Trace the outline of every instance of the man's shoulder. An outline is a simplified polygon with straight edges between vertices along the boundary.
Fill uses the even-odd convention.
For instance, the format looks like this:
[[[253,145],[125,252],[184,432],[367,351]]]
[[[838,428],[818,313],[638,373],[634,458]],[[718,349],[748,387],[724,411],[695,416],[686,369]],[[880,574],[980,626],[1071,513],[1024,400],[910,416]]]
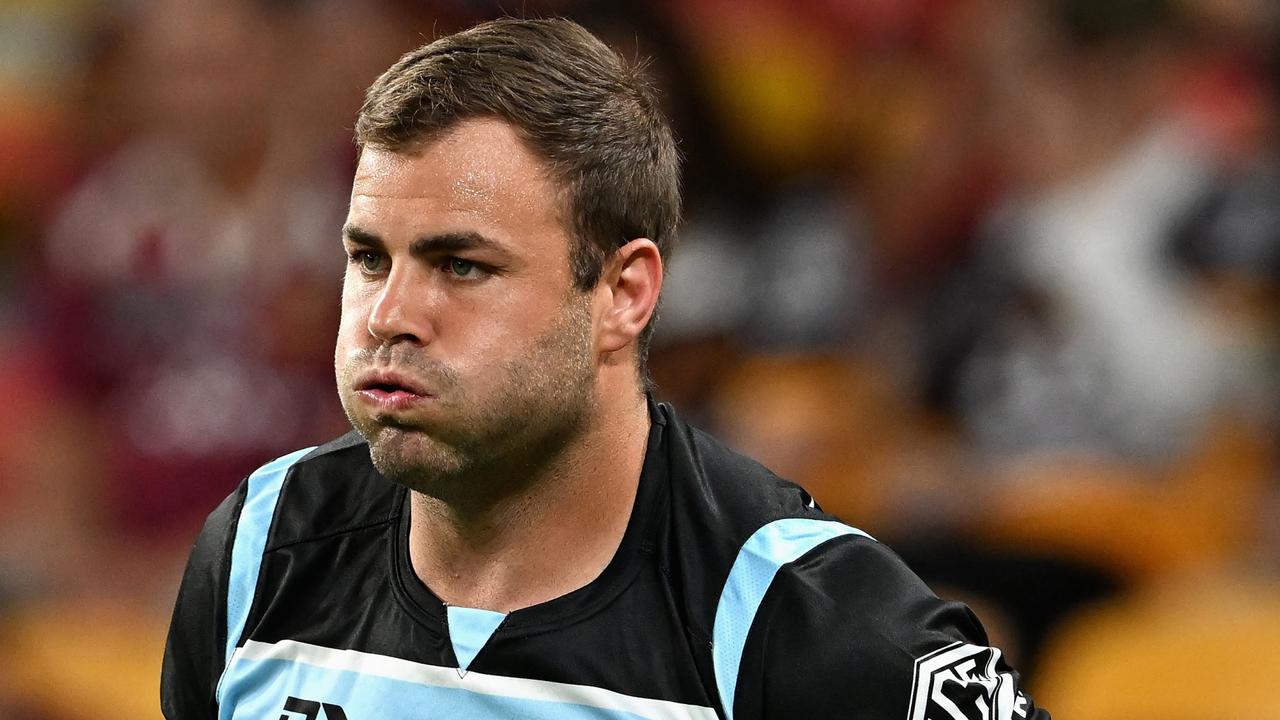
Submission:
[[[291,452],[264,464],[248,476],[238,491],[244,497],[242,514],[253,509],[260,514],[269,512],[271,533],[267,549],[283,546],[388,522],[398,515],[400,505],[398,488],[380,475],[372,465],[367,444],[359,434],[353,431],[320,445]]]
[[[796,483],[781,477],[755,460],[733,449],[709,433],[682,421],[668,404],[659,405],[667,429],[668,465],[673,501],[672,508],[674,515],[693,514],[699,516],[695,524],[706,531],[722,535],[737,549],[764,526],[784,520],[836,521],[834,517],[824,513],[809,493]]]
[[[822,546],[849,544],[877,544],[868,534],[821,510],[808,492],[705,432],[681,421],[669,406],[662,405],[670,491],[669,522],[665,560],[690,596],[694,617],[703,621],[695,623],[710,633],[715,611],[726,592],[737,592],[734,584],[772,574]],[[855,563],[864,562],[860,554],[850,556]]]
[[[879,717],[979,716],[1043,718],[1018,687],[1017,677],[988,642],[980,623],[964,605],[942,601],[892,551],[861,530],[822,511],[807,492],[705,433],[682,423],[665,407],[672,496],[670,545],[666,559],[685,594],[691,631],[709,647],[714,677],[723,707],[736,708],[738,716],[836,717],[855,710]]]
[[[379,477],[372,465],[366,440],[354,430],[322,444],[292,451],[264,463],[246,477],[242,485],[250,496],[284,489],[285,484],[295,487],[323,488],[329,491],[338,491],[371,477]]]

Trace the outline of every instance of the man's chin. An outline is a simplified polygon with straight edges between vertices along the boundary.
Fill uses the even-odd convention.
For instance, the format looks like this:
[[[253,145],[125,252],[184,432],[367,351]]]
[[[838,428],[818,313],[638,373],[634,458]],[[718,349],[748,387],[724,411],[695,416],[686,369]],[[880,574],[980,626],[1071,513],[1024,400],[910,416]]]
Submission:
[[[457,451],[419,429],[390,425],[379,425],[373,432],[367,433],[361,429],[370,447],[370,455],[375,467],[387,479],[418,489],[441,478],[456,475],[463,471],[465,464]]]

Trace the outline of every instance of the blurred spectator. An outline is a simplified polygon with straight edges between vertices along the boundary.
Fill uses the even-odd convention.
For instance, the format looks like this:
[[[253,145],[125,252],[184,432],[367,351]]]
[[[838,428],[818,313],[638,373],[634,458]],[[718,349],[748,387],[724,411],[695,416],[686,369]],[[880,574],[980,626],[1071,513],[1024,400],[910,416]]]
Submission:
[[[1168,253],[1171,237],[1209,186],[1215,153],[1176,102],[1175,90],[1188,50],[1175,33],[1175,10],[1170,2],[1107,4],[1065,0],[1056,3],[1057,33],[1042,39],[1038,70],[1029,71],[1008,112],[1019,120],[1007,167],[1015,183],[1007,200],[992,216],[978,271],[939,301],[940,313],[974,312],[970,348],[952,377],[951,401],[980,451],[1005,454],[1040,450],[1113,453],[1128,457],[1165,458],[1198,432],[1200,421],[1224,396],[1228,358],[1212,336],[1213,319]],[[948,328],[965,322],[943,316],[939,322]],[[994,307],[973,303],[974,296],[993,299]]]
[[[336,321],[335,304],[321,300],[335,293],[342,260],[334,240],[342,218],[350,153],[334,133],[316,133],[310,119],[312,99],[327,107],[334,96],[307,97],[295,83],[299,65],[291,53],[306,53],[314,42],[289,48],[260,41],[289,31],[297,12],[250,0],[231,2],[162,0],[132,7],[122,22],[113,89],[127,115],[116,119],[125,130],[124,141],[75,188],[50,226],[46,244],[50,345],[59,349],[60,372],[79,383],[104,434],[110,506],[124,526],[147,533],[188,527],[262,458],[287,447],[316,441],[341,425],[331,396],[327,338]]]

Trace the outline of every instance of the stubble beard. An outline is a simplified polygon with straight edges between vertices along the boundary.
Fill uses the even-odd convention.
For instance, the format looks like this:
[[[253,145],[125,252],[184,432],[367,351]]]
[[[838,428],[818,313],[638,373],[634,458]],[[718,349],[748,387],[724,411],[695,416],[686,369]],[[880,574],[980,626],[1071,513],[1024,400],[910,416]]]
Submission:
[[[358,410],[351,380],[369,365],[378,351],[356,354],[338,371],[342,404],[350,422],[368,441],[373,464],[385,478],[452,505],[492,502],[498,496],[517,492],[546,473],[589,424],[595,408],[594,375],[588,306],[583,297],[569,297],[551,328],[532,342],[528,351],[502,363],[495,383],[483,388],[466,385],[453,371],[438,362],[391,349],[393,363],[429,381],[441,391],[435,399],[449,422],[417,425],[397,422],[395,418],[371,416]]]

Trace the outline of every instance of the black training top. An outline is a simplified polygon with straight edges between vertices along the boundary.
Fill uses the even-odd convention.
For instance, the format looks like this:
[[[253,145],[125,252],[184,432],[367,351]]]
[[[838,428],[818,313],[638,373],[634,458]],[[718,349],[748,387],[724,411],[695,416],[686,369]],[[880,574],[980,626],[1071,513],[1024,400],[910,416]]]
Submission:
[[[595,581],[562,597],[508,614],[444,605],[416,576],[409,563],[407,490],[378,475],[362,437],[353,433],[318,448],[283,457],[259,469],[211,514],[195,546],[179,594],[164,659],[161,707],[169,720],[253,719],[602,718],[891,718],[898,720],[1049,718],[1028,699],[968,608],[939,600],[887,547],[819,510],[804,491],[679,420],[668,405],[651,405],[652,424],[635,507],[617,554]]]

